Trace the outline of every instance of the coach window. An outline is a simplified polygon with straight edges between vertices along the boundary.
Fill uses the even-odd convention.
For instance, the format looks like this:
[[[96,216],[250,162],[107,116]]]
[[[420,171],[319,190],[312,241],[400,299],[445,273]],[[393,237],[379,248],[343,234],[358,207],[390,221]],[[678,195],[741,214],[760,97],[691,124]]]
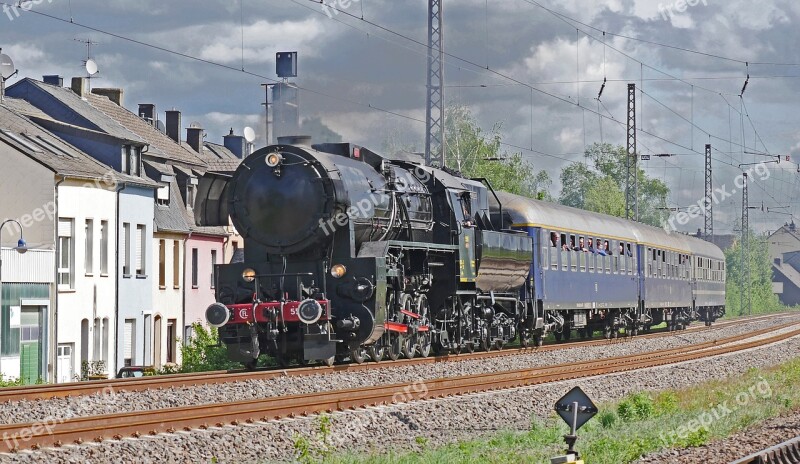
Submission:
[[[626,255],[629,258],[628,261],[627,271],[629,275],[633,275],[634,269],[638,267],[636,259],[637,250],[636,246],[630,243],[626,243],[627,250]]]
[[[551,232],[551,239],[550,260],[550,268],[553,270],[558,270],[558,262],[560,253],[560,249],[559,234],[556,232]]]
[[[595,272],[595,265],[597,262],[597,271],[602,273],[601,266],[599,259],[600,259],[596,253],[597,249],[597,244],[596,239],[592,238],[587,238],[587,248],[590,252],[586,254],[586,259],[588,266],[588,272]],[[589,248],[588,241],[591,240],[594,248]]]
[[[568,271],[569,261],[569,253],[570,248],[569,247],[567,234],[561,234],[561,251],[560,255],[561,265],[561,271]]]
[[[619,266],[620,273],[625,274],[627,270],[626,262],[627,260],[627,256],[625,253],[625,244],[621,241],[616,249],[618,250]]]
[[[606,252],[612,264],[612,273],[618,273],[619,269],[619,257],[617,252],[618,250],[618,242],[615,240],[609,240],[609,246]]]
[[[579,249],[577,252],[577,256],[579,268],[579,272],[586,272],[586,265],[587,257],[586,253],[582,250],[586,250],[586,239],[583,237],[581,237],[578,242]],[[580,243],[583,242],[583,245]]]
[[[570,244],[571,246],[569,255],[570,261],[570,269],[573,273],[577,271],[577,261],[579,253],[577,251],[577,244],[575,235],[570,235]]]

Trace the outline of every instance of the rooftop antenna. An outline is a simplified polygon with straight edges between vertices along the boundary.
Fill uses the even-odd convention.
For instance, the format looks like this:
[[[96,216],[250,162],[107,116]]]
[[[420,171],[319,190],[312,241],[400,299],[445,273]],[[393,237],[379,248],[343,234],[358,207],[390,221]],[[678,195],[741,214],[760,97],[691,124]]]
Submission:
[[[96,78],[96,74],[100,71],[95,60],[91,58],[91,49],[92,45],[98,45],[98,43],[94,42],[90,39],[82,39],[76,38],[73,40],[86,44],[87,50],[86,55],[86,59],[82,61],[85,70],[87,74],[86,78],[90,80]]]
[[[4,102],[5,85],[5,81],[10,78],[17,74],[17,69],[16,69],[12,59],[8,55],[2,54],[2,48],[0,48],[0,102]]]

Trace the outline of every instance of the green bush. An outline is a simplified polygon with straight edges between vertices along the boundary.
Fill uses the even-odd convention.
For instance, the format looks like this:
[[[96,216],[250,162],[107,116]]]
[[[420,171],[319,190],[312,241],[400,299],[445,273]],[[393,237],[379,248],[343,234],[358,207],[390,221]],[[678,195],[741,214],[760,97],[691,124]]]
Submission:
[[[654,407],[652,399],[646,393],[637,393],[628,397],[620,403],[617,408],[617,413],[621,419],[627,422],[646,419],[652,416],[654,412]]]
[[[598,421],[603,428],[610,428],[616,423],[617,419],[617,415],[611,410],[601,412],[598,416]]]
[[[673,391],[667,391],[657,395],[654,403],[655,415],[659,416],[672,414],[677,411],[679,400],[678,395]]]
[[[182,372],[198,372],[218,370],[226,370],[241,367],[238,363],[233,362],[228,359],[226,348],[220,344],[216,328],[207,329],[198,323],[193,324],[194,335],[190,341],[181,345],[182,363],[180,370]]]

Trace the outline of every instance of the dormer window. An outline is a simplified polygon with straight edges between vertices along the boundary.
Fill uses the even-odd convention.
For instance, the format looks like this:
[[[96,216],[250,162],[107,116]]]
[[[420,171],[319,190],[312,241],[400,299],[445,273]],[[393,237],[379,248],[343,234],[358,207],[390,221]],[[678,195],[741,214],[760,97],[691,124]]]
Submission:
[[[170,189],[169,185],[163,185],[158,188],[156,192],[156,201],[158,205],[165,206],[169,206],[170,200]]]
[[[140,176],[141,172],[141,147],[137,147],[130,145],[126,145],[122,147],[122,157],[121,170],[123,173],[135,176]]]
[[[195,198],[196,186],[189,182],[186,187],[186,204],[188,209],[193,209]]]

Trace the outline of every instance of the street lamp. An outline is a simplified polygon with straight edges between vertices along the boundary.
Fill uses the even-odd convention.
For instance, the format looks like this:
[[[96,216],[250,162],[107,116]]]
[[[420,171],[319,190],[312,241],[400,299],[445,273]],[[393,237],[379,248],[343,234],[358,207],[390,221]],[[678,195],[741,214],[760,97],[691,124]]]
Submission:
[[[4,221],[0,226],[0,245],[2,242],[2,230],[6,224],[12,222],[16,223],[19,228],[20,232],[20,236],[16,247],[14,248],[18,253],[23,254],[28,251],[27,245],[25,241],[22,236],[22,231],[23,229],[21,225],[18,221],[11,219]],[[0,251],[0,299],[2,299],[2,254]],[[2,358],[2,346],[0,343],[0,381],[3,377],[2,372],[1,362]]]

